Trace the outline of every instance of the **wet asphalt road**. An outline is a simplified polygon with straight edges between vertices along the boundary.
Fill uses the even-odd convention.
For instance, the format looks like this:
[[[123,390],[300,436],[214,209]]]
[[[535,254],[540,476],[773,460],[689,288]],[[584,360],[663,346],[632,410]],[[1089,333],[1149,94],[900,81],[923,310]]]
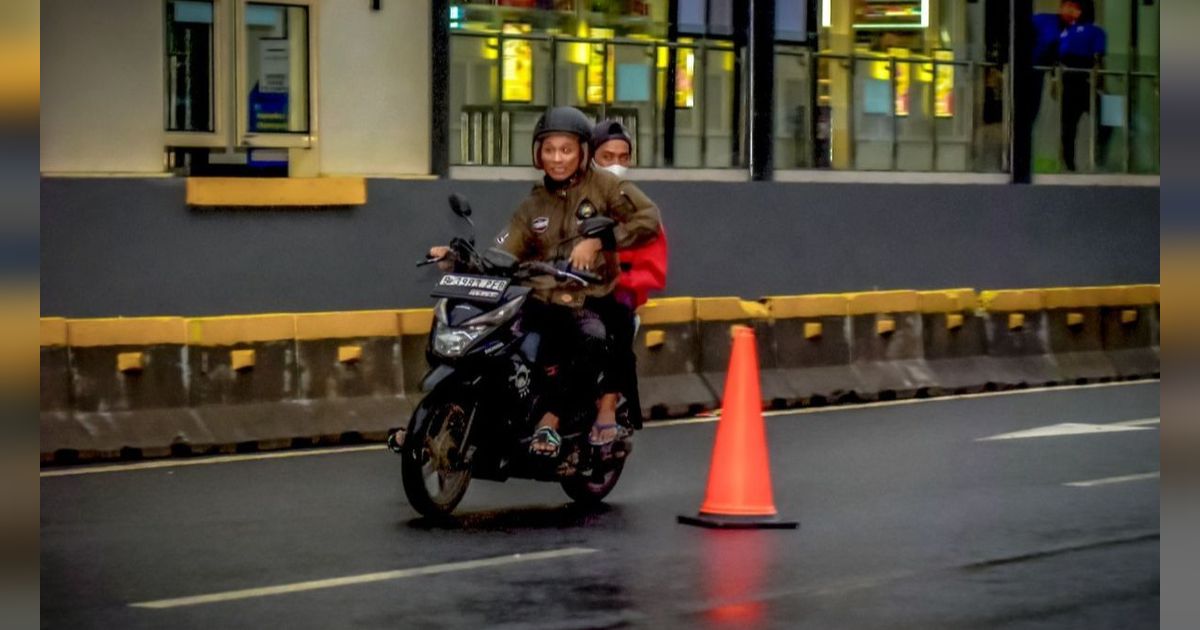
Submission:
[[[659,628],[1150,628],[1159,625],[1159,483],[1154,478],[1078,488],[1064,483],[1155,472],[1159,467],[1159,428],[1149,420],[1141,430],[980,442],[978,438],[1065,422],[1104,424],[1159,416],[1159,386],[1157,382],[785,415],[767,419],[776,504],[782,515],[802,521],[796,531],[713,531],[678,525],[675,515],[696,512],[702,498],[715,427],[712,423],[652,428],[640,433],[625,475],[605,508],[588,513],[572,508],[556,484],[474,482],[453,524],[436,525],[419,520],[403,500],[396,457],[380,449],[265,460],[41,478],[41,607],[43,627],[54,628],[595,628],[632,626]],[[429,566],[435,574],[162,609],[131,608],[134,603]],[[493,565],[447,567],[443,564],[501,557]],[[546,552],[552,555],[513,563],[508,554]]]

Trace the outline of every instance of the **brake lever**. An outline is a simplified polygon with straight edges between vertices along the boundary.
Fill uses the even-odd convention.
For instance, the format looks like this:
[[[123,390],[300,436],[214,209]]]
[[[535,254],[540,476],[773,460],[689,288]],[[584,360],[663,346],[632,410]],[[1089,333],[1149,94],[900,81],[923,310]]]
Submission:
[[[421,267],[440,262],[446,258],[433,258],[427,257],[423,260],[418,262],[416,265],[418,268]]]

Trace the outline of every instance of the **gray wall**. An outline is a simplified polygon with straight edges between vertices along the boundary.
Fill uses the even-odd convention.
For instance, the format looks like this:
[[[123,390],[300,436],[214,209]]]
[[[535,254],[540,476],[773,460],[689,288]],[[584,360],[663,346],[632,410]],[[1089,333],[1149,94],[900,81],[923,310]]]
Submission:
[[[641,187],[662,207],[670,243],[669,295],[760,297],[766,295],[904,288],[1003,288],[1159,282],[1159,188],[1100,187],[646,182]],[[429,306],[427,290],[436,272],[412,267],[429,245],[445,241],[459,225],[444,201],[451,191],[460,191],[473,202],[481,240],[491,238],[529,188],[529,184],[508,182],[370,180],[367,206],[332,210],[204,210],[185,207],[183,179],[80,179],[44,178],[41,182],[41,309],[44,316],[191,315],[340,310]]]

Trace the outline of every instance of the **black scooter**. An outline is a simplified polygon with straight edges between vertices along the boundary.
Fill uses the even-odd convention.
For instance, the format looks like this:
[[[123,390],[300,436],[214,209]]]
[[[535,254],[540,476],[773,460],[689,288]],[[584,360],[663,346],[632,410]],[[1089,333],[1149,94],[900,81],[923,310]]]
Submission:
[[[599,448],[588,443],[587,436],[595,415],[595,400],[579,400],[561,420],[562,444],[557,457],[529,454],[529,443],[540,414],[538,400],[546,388],[545,366],[538,362],[540,334],[521,325],[532,289],[521,284],[535,277],[550,277],[561,283],[587,284],[603,281],[599,276],[571,268],[564,263],[520,262],[503,250],[492,248],[481,254],[472,237],[451,239],[450,250],[455,270],[442,276],[431,294],[438,299],[426,353],[431,369],[422,381],[423,398],[415,409],[406,430],[389,435],[388,446],[401,457],[403,487],[410,504],[425,517],[448,516],[461,501],[472,478],[502,481],[512,477],[558,482],[570,498],[579,503],[599,503],[616,485],[633,445],[628,406],[623,398],[617,409],[618,435],[614,443]],[[582,222],[579,237],[600,237],[616,226],[609,217],[593,217]],[[452,210],[473,228],[469,203],[456,194],[449,199]],[[427,258],[418,267],[440,261]]]

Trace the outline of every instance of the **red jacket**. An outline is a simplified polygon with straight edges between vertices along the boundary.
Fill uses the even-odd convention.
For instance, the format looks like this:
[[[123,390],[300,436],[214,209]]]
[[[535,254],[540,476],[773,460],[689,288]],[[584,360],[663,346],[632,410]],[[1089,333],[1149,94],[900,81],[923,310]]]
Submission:
[[[621,250],[619,256],[622,272],[618,278],[614,296],[633,310],[647,301],[649,293],[665,289],[668,264],[668,253],[665,232],[660,225],[658,236],[652,240],[640,246]]]

